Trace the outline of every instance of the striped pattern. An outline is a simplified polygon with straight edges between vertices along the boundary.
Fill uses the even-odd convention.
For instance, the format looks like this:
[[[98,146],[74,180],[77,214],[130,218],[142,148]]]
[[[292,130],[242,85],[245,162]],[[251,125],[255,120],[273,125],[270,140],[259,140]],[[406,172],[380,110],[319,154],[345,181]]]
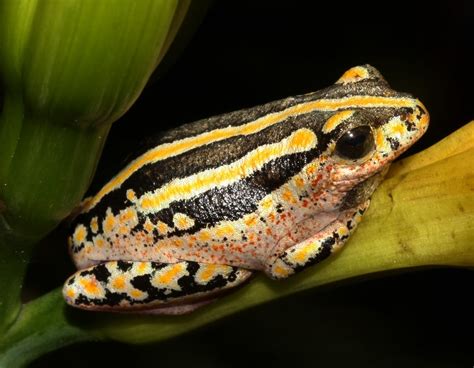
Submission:
[[[192,150],[202,146],[228,139],[233,137],[251,135],[271,126],[282,122],[292,116],[296,116],[321,111],[336,111],[345,109],[364,108],[375,108],[379,107],[388,108],[413,108],[413,99],[402,97],[364,96],[352,96],[348,97],[335,99],[322,99],[308,102],[289,107],[282,111],[269,114],[243,125],[235,126],[231,126],[206,132],[196,136],[188,137],[178,141],[161,145],[147,152],[132,162],[122,171],[108,183],[91,199],[85,203],[84,211],[89,211],[106,195],[112,191],[118,189],[131,175],[139,170],[146,165],[154,163]]]
[[[84,211],[76,217],[75,226],[68,241],[74,261],[80,270],[66,282],[63,292],[68,303],[82,308],[100,310],[151,309],[188,311],[206,302],[201,299],[240,284],[251,275],[251,270],[263,270],[272,278],[283,278],[325,258],[342,246],[359,221],[370,197],[392,161],[423,134],[428,125],[428,114],[419,101],[405,94],[393,91],[375,68],[364,66],[351,69],[333,86],[317,92],[290,98],[185,125],[164,134],[156,146],[134,160],[95,196],[84,202]],[[370,126],[375,144],[373,150],[358,160],[341,159],[334,151],[341,148],[336,143],[343,133],[357,126]]]

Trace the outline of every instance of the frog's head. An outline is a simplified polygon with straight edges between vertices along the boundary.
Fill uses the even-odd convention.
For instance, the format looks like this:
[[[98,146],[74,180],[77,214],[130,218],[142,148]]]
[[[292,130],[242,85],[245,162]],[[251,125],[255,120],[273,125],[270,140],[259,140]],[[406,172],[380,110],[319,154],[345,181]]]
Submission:
[[[369,197],[387,171],[390,163],[405,151],[423,135],[428,128],[429,118],[427,110],[419,100],[406,93],[401,93],[393,90],[377,70],[368,65],[351,68],[331,87],[325,90],[321,104],[327,104],[333,111],[323,124],[321,130],[321,138],[326,142],[326,149],[323,154],[327,159],[327,163],[331,168],[331,183],[342,192],[346,192],[345,198],[342,202],[342,208],[352,208]]]

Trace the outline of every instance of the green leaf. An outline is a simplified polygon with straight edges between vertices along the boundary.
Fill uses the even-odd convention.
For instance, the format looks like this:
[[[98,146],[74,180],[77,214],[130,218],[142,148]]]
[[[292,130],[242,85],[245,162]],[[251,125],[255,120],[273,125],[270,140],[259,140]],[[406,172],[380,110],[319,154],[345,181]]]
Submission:
[[[53,228],[77,206],[90,183],[111,124],[128,110],[138,97],[175,34],[189,5],[189,0],[120,0],[77,0],[65,1],[43,0],[1,0],[0,5],[0,81],[4,99],[0,119],[0,290],[0,336],[15,319],[20,308],[19,297],[23,275],[33,245]]]

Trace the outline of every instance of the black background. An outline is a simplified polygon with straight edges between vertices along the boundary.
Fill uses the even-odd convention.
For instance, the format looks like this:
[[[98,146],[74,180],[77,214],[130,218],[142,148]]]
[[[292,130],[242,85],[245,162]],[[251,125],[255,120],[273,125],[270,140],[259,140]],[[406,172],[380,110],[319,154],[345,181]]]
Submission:
[[[196,33],[175,63],[162,77],[148,87],[130,111],[112,127],[92,188],[93,192],[121,168],[130,153],[139,150],[163,129],[213,115],[319,89],[333,83],[344,71],[353,66],[368,63],[379,69],[394,89],[411,93],[420,98],[432,115],[430,129],[409,154],[426,148],[474,118],[473,63],[470,53],[474,45],[472,32],[474,7],[467,2],[455,1],[440,3],[408,1],[342,3],[338,1],[286,2],[233,0],[214,2]],[[111,343],[88,343],[71,346],[40,358],[31,366],[42,367],[60,364],[70,367],[134,366],[235,367],[263,364],[271,366],[368,367],[469,367],[474,366],[474,304],[471,300],[474,282],[474,274],[471,270],[449,269],[426,269],[341,285],[300,294],[238,314],[186,335],[160,344],[136,347]],[[35,255],[28,279],[28,293],[30,297],[59,286],[71,271],[60,228],[43,245]],[[58,266],[60,256],[64,258],[64,266]],[[42,273],[44,278],[32,277]]]

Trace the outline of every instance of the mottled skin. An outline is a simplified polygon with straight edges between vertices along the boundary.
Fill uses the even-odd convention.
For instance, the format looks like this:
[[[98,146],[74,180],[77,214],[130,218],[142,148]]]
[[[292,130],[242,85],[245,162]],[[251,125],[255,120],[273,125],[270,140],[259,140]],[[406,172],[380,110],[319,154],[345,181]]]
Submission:
[[[393,160],[413,144],[428,129],[428,113],[421,103],[407,94],[394,91],[374,68],[367,65],[350,69],[332,86],[320,91],[188,124],[164,134],[155,147],[134,160],[95,196],[84,201],[82,212],[76,217],[69,243],[72,258],[80,270],[65,283],[64,294],[68,304],[85,309],[126,311],[143,310],[164,313],[184,313],[204,304],[217,294],[243,283],[256,271],[262,271],[274,279],[284,278],[325,258],[341,247],[357,225],[369,204],[369,199]]]

